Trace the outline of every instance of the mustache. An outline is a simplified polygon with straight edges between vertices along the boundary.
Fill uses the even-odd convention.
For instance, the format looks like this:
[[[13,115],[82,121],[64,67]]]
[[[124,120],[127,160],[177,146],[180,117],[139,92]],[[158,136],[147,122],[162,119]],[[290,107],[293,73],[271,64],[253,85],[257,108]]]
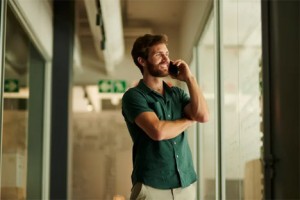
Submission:
[[[164,64],[169,65],[169,62],[161,62],[158,64]]]

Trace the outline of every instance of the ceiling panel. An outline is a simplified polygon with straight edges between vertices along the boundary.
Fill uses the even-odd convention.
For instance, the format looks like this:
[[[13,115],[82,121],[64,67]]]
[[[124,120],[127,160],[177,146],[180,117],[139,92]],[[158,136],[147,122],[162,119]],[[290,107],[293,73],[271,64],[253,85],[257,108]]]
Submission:
[[[124,21],[125,25],[158,26],[175,26],[180,24],[184,10],[185,5],[187,1],[181,0],[123,0],[123,11],[124,17],[126,21]]]

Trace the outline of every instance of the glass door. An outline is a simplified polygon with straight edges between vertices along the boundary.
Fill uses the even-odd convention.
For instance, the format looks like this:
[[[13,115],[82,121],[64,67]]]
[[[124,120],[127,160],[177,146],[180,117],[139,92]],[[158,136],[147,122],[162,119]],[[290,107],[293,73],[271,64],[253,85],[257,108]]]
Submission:
[[[44,80],[44,76],[45,62],[34,46],[16,17],[12,9],[8,5],[6,20],[6,42],[4,66],[4,82],[3,105],[2,116],[3,114],[2,131],[2,164],[1,171],[2,175],[1,180],[1,199],[42,199],[42,193],[43,136]]]

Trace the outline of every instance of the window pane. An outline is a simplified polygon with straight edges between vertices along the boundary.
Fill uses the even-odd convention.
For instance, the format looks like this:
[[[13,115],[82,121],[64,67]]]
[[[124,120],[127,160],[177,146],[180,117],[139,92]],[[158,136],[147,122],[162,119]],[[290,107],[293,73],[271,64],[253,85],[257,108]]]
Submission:
[[[225,177],[226,199],[262,199],[262,178],[263,176],[261,167],[262,135],[261,125],[262,123],[261,110],[261,92],[260,87],[261,65],[261,30],[260,1],[256,0],[239,1],[233,0],[224,0],[222,11],[223,15],[221,16],[223,29],[222,34],[223,39],[222,54],[222,62],[221,66],[223,79],[221,84],[224,97],[222,108],[222,125],[224,160],[223,166],[225,170]]]
[[[199,43],[198,48],[198,58],[199,70],[198,74],[199,82],[201,88],[207,101],[210,113],[210,118],[209,122],[202,124],[198,127],[200,135],[199,141],[200,145],[200,171],[199,176],[200,180],[200,198],[205,200],[210,199],[215,199],[215,184],[216,178],[215,173],[216,161],[215,163],[216,153],[215,149],[216,147],[216,142],[215,140],[217,132],[217,116],[215,115],[217,103],[216,95],[216,91],[217,91],[215,82],[216,78],[215,61],[215,51],[214,28],[214,18],[215,17],[211,16],[204,33]]]
[[[39,54],[33,45],[9,6],[7,10],[6,35],[5,64],[4,68],[5,74],[3,117],[3,141],[1,174],[2,172],[0,187],[1,185],[1,195],[0,199],[42,199],[43,137],[43,110],[44,106],[43,102],[44,86],[44,60]]]

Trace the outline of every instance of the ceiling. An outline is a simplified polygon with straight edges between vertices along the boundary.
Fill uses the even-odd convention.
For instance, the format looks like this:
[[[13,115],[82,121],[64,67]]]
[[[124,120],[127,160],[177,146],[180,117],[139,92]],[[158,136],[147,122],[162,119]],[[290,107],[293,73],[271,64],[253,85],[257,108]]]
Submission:
[[[95,83],[95,80],[105,76],[108,77],[112,76],[116,77],[120,76],[116,67],[122,60],[124,56],[132,44],[133,39],[146,33],[152,33],[156,32],[163,33],[167,33],[170,29],[181,26],[181,17],[184,13],[186,0],[99,0],[100,4],[100,12],[97,6],[97,1],[87,0],[78,0],[76,3],[76,31],[78,39],[78,46],[80,50],[80,62],[75,67],[74,85],[86,85],[88,82]],[[102,20],[103,18],[105,36],[102,33],[101,26],[97,25],[96,18],[97,13],[100,13]],[[105,46],[105,50],[101,49],[101,41],[106,37]]]
[[[149,33],[164,33],[171,37],[173,42],[168,47],[172,46],[172,50],[176,49],[180,39],[178,30],[181,28],[186,11],[188,2],[205,1],[203,0],[76,0],[75,20],[76,24],[75,39],[74,66],[73,82],[74,86],[74,106],[78,111],[82,111],[86,110],[86,104],[91,104],[94,106],[93,110],[97,110],[101,109],[99,104],[102,99],[104,100],[108,99],[112,100],[112,104],[118,104],[122,94],[99,95],[97,85],[99,79],[126,79],[129,86],[141,78],[140,72],[133,64],[130,54],[131,47],[136,37]],[[14,51],[16,44],[7,42],[7,65],[5,73],[7,77],[18,76],[25,87],[27,81],[28,73],[25,69],[29,66],[18,63],[27,63],[29,38],[26,37],[26,33],[22,32],[22,26],[12,17],[8,18],[16,21],[10,22],[7,28],[8,32],[7,37],[14,37],[8,41],[18,42],[19,51]],[[96,15],[100,13],[105,30],[105,37],[101,28],[101,23],[97,25]],[[100,45],[104,38],[105,42],[104,48]],[[28,89],[26,93],[23,98],[28,98]]]
[[[118,94],[99,95],[96,83],[101,77],[106,79],[112,77],[112,78],[121,77],[122,80],[125,77],[132,77],[128,79],[136,79],[141,77],[139,70],[123,69],[125,67],[107,66],[107,59],[111,61],[117,56],[105,57],[105,51],[110,51],[101,49],[101,41],[103,37],[101,30],[101,26],[96,26],[95,18],[99,10],[95,1],[89,0],[78,0],[76,7],[76,22],[78,41],[78,46],[80,50],[81,62],[75,69],[74,80],[74,95],[78,95],[74,98],[73,107],[73,111],[87,111],[90,105],[94,106],[92,110],[99,111],[102,100],[109,99],[113,102],[119,102],[122,95]],[[110,39],[114,40],[121,36],[123,40],[119,40],[118,48],[122,49],[122,56],[129,57],[128,53],[135,38],[146,33],[167,33],[172,29],[180,26],[186,2],[185,0],[99,0],[100,4],[100,13],[103,17],[107,43]],[[133,64],[131,60],[127,62],[121,59],[122,64],[132,66]],[[112,29],[114,30],[118,29],[118,32],[108,32]],[[115,55],[115,50],[111,53]],[[109,49],[109,46],[104,47]],[[121,61],[116,61],[116,64]]]
[[[99,95],[96,83],[101,77],[108,78],[112,76],[117,77],[121,77],[128,73],[132,78],[133,70],[123,69],[119,70],[113,66],[107,66],[107,59],[112,60],[117,56],[110,57],[104,54],[106,50],[101,49],[101,41],[103,37],[101,30],[101,26],[96,26],[96,16],[99,10],[95,1],[89,0],[78,0],[76,6],[76,23],[77,47],[81,50],[77,53],[81,56],[80,62],[75,66],[74,83],[74,94],[73,111],[87,111],[87,105],[93,105],[93,110],[99,111],[99,102],[101,105],[101,100],[110,99],[118,102],[122,96],[121,94],[109,94],[109,96]],[[135,38],[146,33],[150,33],[161,32],[165,33],[172,29],[180,26],[181,20],[181,16],[184,12],[185,4],[185,0],[99,0],[100,4],[100,10],[104,23],[107,43],[109,39],[115,40],[121,35],[123,41],[119,41],[118,47],[123,49],[122,56],[128,53]],[[118,33],[114,32],[107,33],[112,29],[115,30],[119,28]],[[140,77],[139,71],[135,68],[136,77]],[[126,65],[133,65],[132,60]],[[107,45],[105,48],[109,48]]]
[[[124,27],[127,28],[131,26],[142,27],[148,26],[153,29],[158,26],[180,26],[180,17],[184,11],[185,6],[186,2],[185,0],[121,0],[122,8],[122,14]]]
[[[141,76],[140,72],[134,65],[130,56],[130,50],[135,38],[146,33],[166,33],[169,37],[170,44],[168,45],[170,52],[176,51],[175,57],[181,56],[180,51],[188,52],[195,43],[194,39],[200,36],[198,28],[203,29],[212,7],[212,0],[76,0],[76,14],[75,19],[76,25],[73,80],[74,86],[79,86],[78,96],[83,97],[88,96],[90,102],[94,104],[95,110],[101,106],[97,106],[100,96],[97,89],[97,84],[99,79],[126,79],[130,85],[129,81],[136,82]],[[7,12],[6,57],[5,77],[8,78],[18,79],[21,87],[26,87],[28,82],[29,47],[30,41],[22,26],[9,8]],[[252,10],[251,3],[246,1],[238,7],[233,3],[228,2],[222,11],[227,14],[222,16],[222,23],[226,26],[228,30],[236,30],[239,25],[238,33],[240,41],[249,44],[256,46],[260,43],[260,27],[256,22],[260,19],[248,20]],[[231,33],[229,34],[224,33],[224,45],[231,46],[236,44],[236,35]],[[115,104],[120,98],[119,94],[107,96],[100,95],[105,99],[113,99]],[[96,17],[99,13],[103,23],[97,23]],[[22,98],[28,98],[28,90],[26,90]],[[211,45],[213,41],[212,36],[207,42]],[[104,24],[104,29],[105,37],[104,37],[101,24]],[[237,24],[236,16],[239,16],[239,24]],[[105,46],[101,45],[104,38],[105,38]],[[81,101],[77,105],[84,105]],[[255,17],[259,17],[259,14],[251,17]],[[199,27],[194,26],[199,24]]]

